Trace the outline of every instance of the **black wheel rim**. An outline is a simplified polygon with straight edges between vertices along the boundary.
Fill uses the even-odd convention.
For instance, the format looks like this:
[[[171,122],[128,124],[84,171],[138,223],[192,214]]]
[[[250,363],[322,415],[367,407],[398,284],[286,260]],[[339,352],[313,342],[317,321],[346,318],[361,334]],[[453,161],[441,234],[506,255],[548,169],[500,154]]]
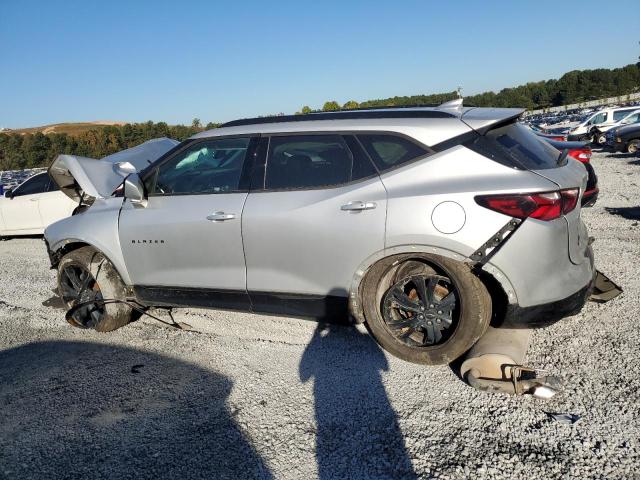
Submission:
[[[60,277],[60,288],[63,302],[70,308],[81,303],[88,303],[88,305],[80,308],[71,316],[70,321],[73,321],[73,325],[83,328],[94,328],[101,320],[104,313],[104,305],[100,303],[89,303],[92,302],[101,301],[103,297],[98,284],[91,273],[81,266],[73,265],[69,265],[62,270]]]
[[[416,347],[425,347],[434,346],[446,342],[456,328],[458,314],[458,296],[457,291],[449,278],[438,275],[415,275],[403,279],[393,285],[385,294],[383,300],[383,318],[387,326],[396,339],[409,346]]]

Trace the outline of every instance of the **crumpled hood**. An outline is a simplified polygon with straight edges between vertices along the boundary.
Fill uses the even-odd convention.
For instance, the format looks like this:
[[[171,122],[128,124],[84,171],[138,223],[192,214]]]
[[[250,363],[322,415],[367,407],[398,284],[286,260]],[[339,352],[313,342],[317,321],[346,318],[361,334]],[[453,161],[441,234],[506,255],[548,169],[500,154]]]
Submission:
[[[139,171],[179,144],[176,140],[165,138],[159,138],[150,140],[139,145],[105,157],[99,160],[75,155],[58,155],[49,169],[49,174],[59,187],[61,191],[74,200],[79,201],[81,196],[97,198],[109,198],[127,175]]]

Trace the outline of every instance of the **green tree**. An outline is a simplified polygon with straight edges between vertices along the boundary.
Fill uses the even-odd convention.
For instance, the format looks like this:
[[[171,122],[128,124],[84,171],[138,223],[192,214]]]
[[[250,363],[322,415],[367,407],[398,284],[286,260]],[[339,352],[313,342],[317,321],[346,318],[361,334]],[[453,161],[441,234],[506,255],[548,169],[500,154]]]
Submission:
[[[345,109],[356,109],[359,107],[359,103],[353,100],[350,100],[345,103],[342,108]]]
[[[326,112],[331,111],[335,111],[340,110],[340,105],[335,101],[326,101],[323,106],[322,111]]]
[[[196,129],[202,128],[201,127],[201,122],[199,118],[193,118],[191,126]]]

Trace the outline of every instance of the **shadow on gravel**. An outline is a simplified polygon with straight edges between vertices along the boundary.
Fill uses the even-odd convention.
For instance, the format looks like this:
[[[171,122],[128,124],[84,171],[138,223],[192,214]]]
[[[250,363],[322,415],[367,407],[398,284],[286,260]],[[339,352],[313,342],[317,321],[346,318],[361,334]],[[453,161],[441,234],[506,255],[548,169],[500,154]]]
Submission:
[[[314,378],[315,417],[317,423],[316,452],[319,478],[323,480],[342,478],[416,478],[395,413],[386,394],[380,372],[388,370],[388,363],[384,354],[370,336],[362,333],[356,329],[320,323],[302,357],[299,370],[303,383]],[[346,455],[346,451],[358,453]]]
[[[206,479],[272,478],[265,464],[237,426],[226,402],[233,383],[225,376],[187,363],[152,353],[132,349],[85,342],[37,342],[0,353],[0,478],[62,478],[69,479],[92,478]]]
[[[605,210],[609,213],[613,215],[617,215],[630,220],[640,220],[640,206],[636,207],[605,207]]]

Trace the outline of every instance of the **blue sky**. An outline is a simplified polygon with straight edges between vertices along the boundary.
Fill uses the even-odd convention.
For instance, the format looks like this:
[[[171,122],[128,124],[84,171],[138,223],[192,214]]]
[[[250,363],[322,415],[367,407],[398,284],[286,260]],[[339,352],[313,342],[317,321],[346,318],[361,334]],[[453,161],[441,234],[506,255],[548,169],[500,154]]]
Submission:
[[[190,122],[195,116],[206,122],[283,112],[291,114],[306,104],[318,109],[327,100],[347,101],[452,91],[460,84],[467,95],[532,81],[553,78],[573,69],[623,66],[635,62],[640,54],[638,29],[640,10],[637,0],[618,0],[611,5],[597,1],[362,1],[170,1],[56,1],[0,0],[0,126],[15,128],[61,122],[98,120]]]

